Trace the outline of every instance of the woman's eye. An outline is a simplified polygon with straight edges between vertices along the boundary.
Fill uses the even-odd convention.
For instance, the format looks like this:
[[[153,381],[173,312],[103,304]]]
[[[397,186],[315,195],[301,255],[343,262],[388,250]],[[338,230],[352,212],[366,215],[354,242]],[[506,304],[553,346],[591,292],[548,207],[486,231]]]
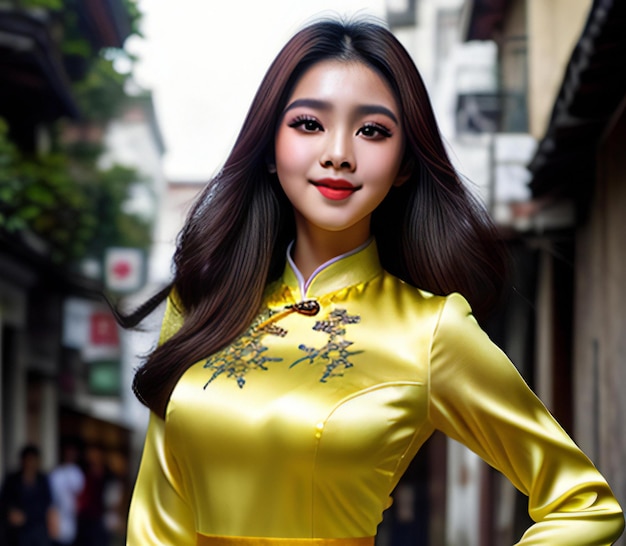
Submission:
[[[372,139],[379,139],[388,138],[392,136],[391,131],[381,125],[377,124],[367,124],[362,127],[357,131],[357,135],[361,135],[367,138]]]
[[[293,128],[299,128],[306,132],[310,132],[323,131],[323,127],[321,125],[317,120],[310,118],[297,118],[287,125]]]

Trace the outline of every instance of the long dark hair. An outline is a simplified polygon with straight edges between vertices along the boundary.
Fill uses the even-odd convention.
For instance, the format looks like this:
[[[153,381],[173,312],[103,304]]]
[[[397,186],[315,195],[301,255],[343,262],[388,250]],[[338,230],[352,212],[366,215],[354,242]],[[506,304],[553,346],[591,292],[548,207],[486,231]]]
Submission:
[[[461,182],[446,153],[422,79],[406,50],[388,30],[372,22],[319,21],[299,31],[281,50],[262,81],[235,144],[221,171],[201,193],[179,237],[174,257],[175,275],[172,283],[131,317],[138,321],[174,288],[184,321],[180,330],[150,354],[136,374],[133,387],[139,399],[162,417],[176,382],[190,365],[226,346],[249,325],[260,307],[265,286],[283,272],[287,244],[296,236],[292,208],[280,187],[277,176],[268,172],[267,163],[272,160],[276,124],[299,77],[315,63],[330,59],[362,62],[376,71],[389,83],[399,102],[406,142],[402,173],[410,175],[404,185],[393,189],[372,216],[372,232],[377,240],[383,267],[412,285],[443,295],[456,291],[466,296],[478,316],[484,315],[498,299],[502,290],[506,260],[490,219]]]

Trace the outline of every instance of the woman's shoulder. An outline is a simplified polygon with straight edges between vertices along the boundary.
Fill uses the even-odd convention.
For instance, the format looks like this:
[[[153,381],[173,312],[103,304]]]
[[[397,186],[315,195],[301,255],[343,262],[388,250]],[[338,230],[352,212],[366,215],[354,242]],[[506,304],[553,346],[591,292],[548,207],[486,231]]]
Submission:
[[[397,292],[403,297],[411,300],[417,305],[423,306],[440,316],[445,314],[447,319],[455,320],[473,317],[471,307],[467,300],[462,294],[455,292],[445,295],[436,294],[426,289],[415,286],[385,271],[385,281]]]
[[[386,274],[384,298],[392,301],[395,308],[401,310],[401,314],[409,330],[411,323],[423,333],[425,327],[429,332],[433,342],[457,336],[464,336],[475,337],[484,333],[478,323],[466,298],[458,292],[442,295],[412,285],[390,274]]]

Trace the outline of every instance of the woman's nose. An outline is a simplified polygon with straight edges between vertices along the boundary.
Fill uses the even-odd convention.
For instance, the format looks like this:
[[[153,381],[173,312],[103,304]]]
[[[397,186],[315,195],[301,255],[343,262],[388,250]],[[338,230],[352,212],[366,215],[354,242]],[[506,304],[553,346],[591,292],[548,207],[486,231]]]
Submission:
[[[350,137],[351,136],[338,133],[334,135],[329,135],[325,148],[320,158],[320,162],[324,167],[338,169],[354,171],[356,163]]]

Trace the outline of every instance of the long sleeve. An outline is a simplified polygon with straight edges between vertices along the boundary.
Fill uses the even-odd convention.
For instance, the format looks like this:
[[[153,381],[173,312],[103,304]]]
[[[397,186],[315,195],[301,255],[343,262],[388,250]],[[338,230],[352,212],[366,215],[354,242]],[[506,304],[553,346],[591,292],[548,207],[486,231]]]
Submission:
[[[191,509],[186,500],[178,467],[171,457],[165,440],[164,421],[155,414],[151,413],[139,472],[133,494],[129,516],[127,546],[196,546],[196,537],[194,517]]]
[[[620,536],[624,525],[622,512],[607,483],[589,460],[572,441],[526,384],[510,361],[489,339],[476,323],[465,300],[459,294],[448,297],[441,314],[431,350],[429,409],[431,421],[436,428],[473,450],[489,464],[501,472],[521,491],[529,497],[529,514],[535,522],[520,539],[519,545],[570,546],[581,545],[610,545]]]
[[[179,469],[168,448],[164,421],[155,414],[151,412],[139,471],[133,493],[129,514],[127,546],[195,546],[196,542],[195,522],[193,513],[187,501]],[[182,316],[171,295],[168,299],[159,340],[161,344],[174,333],[182,323]]]

